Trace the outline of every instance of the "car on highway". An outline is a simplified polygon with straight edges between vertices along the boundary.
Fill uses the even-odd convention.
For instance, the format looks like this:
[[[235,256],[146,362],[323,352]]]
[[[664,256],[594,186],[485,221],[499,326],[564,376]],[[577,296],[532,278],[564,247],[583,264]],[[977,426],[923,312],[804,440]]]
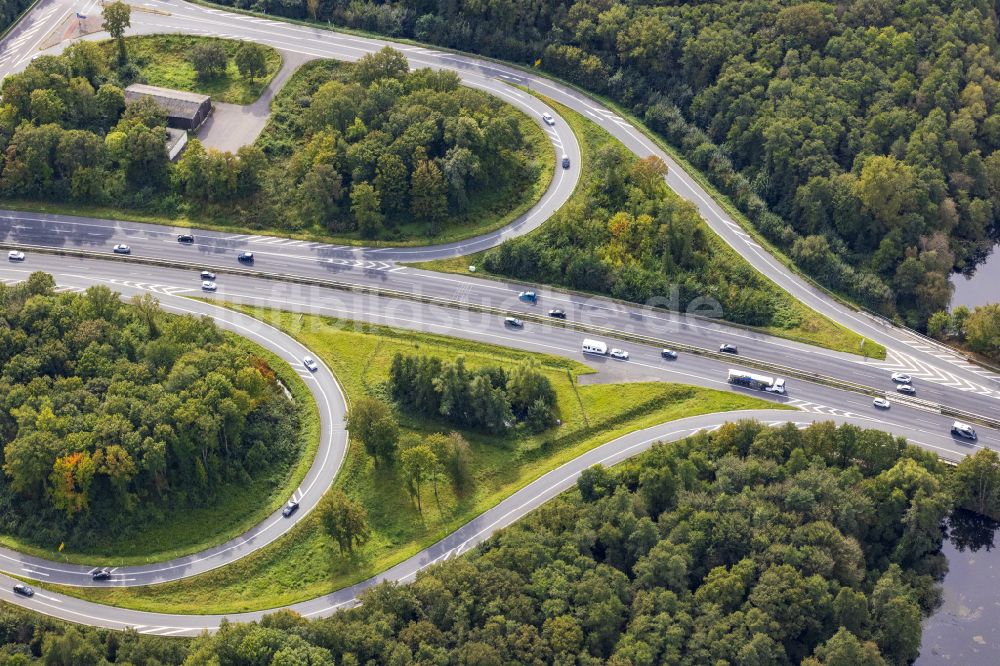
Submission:
[[[561,158],[561,162],[562,168],[566,169],[570,168],[570,161],[569,157],[565,154],[563,154]]]
[[[541,116],[545,123],[551,126],[555,126],[555,119],[550,113],[546,112]]]
[[[11,250],[8,254],[9,261],[22,261],[25,259],[25,255],[22,251]]]
[[[504,321],[505,325],[510,327],[519,328],[523,328],[523,322],[521,319],[513,317],[506,317]]]
[[[119,254],[124,254],[126,255],[131,253],[131,248],[127,244],[123,244],[119,243],[121,244],[116,244],[113,248],[113,252]]]
[[[309,371],[313,372],[317,372],[319,369],[319,367],[315,360],[310,356],[305,356],[303,359],[303,364]]]
[[[896,387],[896,391],[903,394],[910,395],[916,395],[916,389],[910,384],[898,384]]]
[[[952,434],[965,439],[976,441],[978,438],[976,431],[969,425],[959,421],[955,421],[952,426],[951,431]]]
[[[177,236],[177,242],[184,244],[194,244],[194,236],[190,234],[181,234]]]
[[[888,409],[890,406],[890,402],[884,397],[876,397],[873,401],[873,406],[877,408],[884,409]]]
[[[103,569],[92,572],[92,580],[97,581],[103,581],[110,580],[112,576],[110,571],[106,569]]]
[[[299,502],[291,498],[282,509],[282,516],[287,518],[291,516],[299,507]]]
[[[201,287],[202,290],[208,292],[214,292],[217,290],[217,286],[215,282],[210,280],[206,280],[202,282]]]
[[[537,302],[537,294],[532,291],[523,291],[519,293],[519,300],[533,303]]]
[[[738,350],[737,346],[729,343],[725,343],[719,346],[719,352],[723,353],[738,354]]]
[[[609,353],[610,357],[621,360],[628,360],[629,356],[629,352],[616,348],[612,348]]]
[[[238,261],[241,263],[250,264],[254,264],[254,256],[253,252],[245,251],[238,254]]]
[[[22,596],[29,597],[34,596],[34,590],[29,586],[22,583],[18,583],[13,586],[14,593]]]
[[[552,309],[548,311],[548,316],[555,318],[562,319],[566,319],[566,312],[561,309]]]
[[[204,270],[200,272],[200,278],[203,280],[215,280],[216,276],[215,272]]]
[[[678,355],[676,351],[668,349],[661,349],[661,357],[665,359],[672,360],[677,359]]]
[[[912,384],[912,377],[904,373],[900,372],[896,372],[891,375],[892,381],[901,384]]]

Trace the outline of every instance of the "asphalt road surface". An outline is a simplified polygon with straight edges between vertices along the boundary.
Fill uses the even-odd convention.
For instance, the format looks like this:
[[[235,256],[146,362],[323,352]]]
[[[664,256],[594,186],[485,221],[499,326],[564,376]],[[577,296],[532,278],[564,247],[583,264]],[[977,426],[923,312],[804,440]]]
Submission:
[[[102,583],[110,585],[141,585],[176,580],[210,570],[237,560],[274,541],[307,516],[318,503],[341,467],[347,448],[346,401],[335,379],[320,357],[312,354],[319,366],[318,372],[311,372],[303,366],[302,359],[311,353],[304,346],[276,328],[251,317],[189,299],[161,297],[161,306],[168,312],[212,316],[222,328],[238,334],[264,347],[292,366],[305,383],[318,407],[320,422],[320,442],[313,462],[293,496],[300,503],[299,510],[286,519],[278,509],[249,531],[225,543],[192,555],[144,566],[114,567],[111,579]],[[48,582],[70,585],[93,584],[91,572],[113,563],[95,562],[88,567],[53,562],[0,547],[0,570]],[[120,283],[106,283],[125,296],[142,293],[149,290]],[[5,272],[0,277],[6,281],[17,280],[24,274]],[[88,286],[86,282],[73,290]]]
[[[458,71],[464,83],[499,96],[538,118],[549,107],[508,84],[534,89],[588,116],[642,158],[655,153],[669,164],[668,185],[697,206],[711,228],[769,278],[814,309],[888,347],[888,360],[872,362],[707,321],[544,289],[537,304],[527,306],[515,297],[521,286],[467,277],[445,276],[398,266],[397,262],[456,256],[484,249],[537,227],[569,197],[578,176],[579,152],[575,138],[561,119],[548,131],[557,154],[569,153],[574,167],[557,170],[549,190],[529,213],[503,230],[467,241],[428,248],[359,248],[318,244],[272,237],[195,232],[197,243],[183,250],[204,267],[232,267],[237,251],[254,250],[257,269],[302,278],[333,278],[363,286],[381,286],[419,295],[503,308],[513,313],[562,308],[576,321],[622,332],[636,332],[699,347],[716,348],[720,342],[737,342],[743,355],[893,390],[887,374],[898,369],[914,375],[920,397],[992,416],[1000,396],[998,377],[972,365],[946,349],[843,306],[796,275],[762,249],[673,160],[622,117],[579,92],[535,74],[482,59],[398,44],[413,65]],[[542,477],[448,537],[370,581],[292,607],[305,615],[323,614],[351,604],[360,590],[382,579],[406,581],[429,564],[458,554],[570,486],[583,468],[596,463],[613,464],[659,440],[670,441],[737,417],[804,423],[826,419],[888,430],[955,461],[982,446],[1000,449],[1000,433],[980,427],[980,440],[974,445],[949,435],[950,418],[900,404],[877,412],[867,397],[822,385],[789,380],[787,397],[776,399],[800,410],[708,415],[665,424],[617,439]],[[529,321],[523,329],[504,328],[501,317],[389,298],[222,273],[218,298],[429,331],[584,360],[600,370],[597,381],[664,380],[738,391],[725,382],[726,369],[739,366],[739,356],[728,362],[691,354],[670,362],[660,359],[659,348],[615,340],[614,332],[601,338],[632,353],[628,362],[582,357],[579,331]],[[167,310],[204,312],[278,352],[285,359],[295,363],[308,352],[276,330],[182,296],[200,293],[195,271],[30,253],[27,262],[0,267],[0,279],[19,280],[32,270],[50,271],[62,288],[77,289],[103,282],[125,293],[154,292]],[[253,40],[306,56],[353,60],[391,43],[172,1],[145,3],[146,10],[133,12],[131,34],[178,32]],[[109,252],[115,242],[128,242],[136,255],[174,260],[181,256],[171,228],[18,213],[0,214],[0,240],[11,243]],[[0,596],[56,617],[114,628],[132,627],[158,635],[191,635],[217,626],[221,617],[148,614],[94,604],[40,590],[33,599],[14,598],[7,584]],[[330,427],[323,434],[329,456],[319,456],[302,491],[313,506],[343,459],[343,399],[326,367],[309,383]],[[175,579],[215,567],[274,538],[286,524],[271,517],[254,537],[210,553],[145,568],[122,568],[108,584],[126,585]],[[96,5],[44,0],[0,45],[0,76],[24,68],[48,30],[72,11],[96,11]],[[76,569],[3,552],[0,569],[46,581],[90,585],[89,568]],[[253,620],[263,613],[228,616],[235,620]]]

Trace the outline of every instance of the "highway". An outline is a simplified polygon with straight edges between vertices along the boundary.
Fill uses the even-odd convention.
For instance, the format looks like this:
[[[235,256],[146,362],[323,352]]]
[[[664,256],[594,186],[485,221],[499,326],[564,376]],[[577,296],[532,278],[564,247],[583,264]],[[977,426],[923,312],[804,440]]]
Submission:
[[[544,110],[558,115],[535,98],[514,88],[513,84],[535,90],[587,116],[639,156],[657,155],[669,165],[667,184],[681,196],[697,205],[709,226],[767,277],[815,310],[888,348],[888,359],[878,367],[888,372],[903,371],[927,382],[971,394],[1000,397],[1000,376],[973,365],[948,349],[842,305],[795,274],[753,241],[681,166],[630,123],[596,101],[567,86],[553,82],[542,75],[479,58],[255,17],[175,0],[153,1],[135,5],[129,35],[174,32],[251,40],[307,56],[353,60],[390,44],[405,52],[412,66],[455,70],[466,84],[495,94],[539,119]],[[520,219],[498,232],[456,243],[423,248],[355,247],[308,243],[270,236],[198,233],[200,250],[218,256],[248,248],[271,264],[262,269],[273,270],[280,263],[282,273],[337,272],[339,268],[361,266],[374,273],[399,272],[395,261],[413,262],[461,255],[492,247],[506,239],[537,227],[567,199],[578,177],[578,168],[557,169],[552,185],[540,202]],[[136,236],[156,235],[157,228],[147,225],[87,220],[32,214],[9,214],[9,241],[94,247],[108,228],[116,228],[139,253],[171,257],[175,248],[144,246]],[[409,271],[421,291],[448,289],[473,302],[488,299],[495,286],[484,280]],[[558,119],[555,128],[547,128],[557,151],[566,151],[579,166],[579,146],[565,123]],[[25,67],[32,54],[0,64],[0,77]],[[47,220],[59,220],[63,232],[51,235]],[[989,401],[980,402],[979,413],[991,413],[996,407]],[[160,228],[160,241],[168,240],[176,230]],[[39,12],[48,4],[69,0],[46,0],[34,11]],[[393,275],[394,287],[402,282]],[[44,52],[57,52],[61,45]],[[15,51],[24,51],[26,41]],[[435,280],[445,285],[430,286]]]
[[[318,407],[320,422],[319,446],[311,465],[293,496],[301,505],[288,519],[281,516],[281,506],[256,526],[232,540],[189,556],[144,566],[116,567],[108,584],[115,585],[141,585],[180,579],[228,564],[274,541],[303,519],[314,509],[339,470],[347,451],[346,400],[333,375],[318,356],[313,355],[320,367],[318,372],[312,373],[303,366],[302,359],[311,353],[302,344],[272,326],[251,317],[187,299],[161,300],[161,305],[167,312],[212,316],[224,329],[240,335],[264,347],[292,366],[308,388]],[[70,584],[91,583],[91,572],[108,562],[94,562],[92,566],[78,566],[56,563],[0,547],[0,570],[54,583]],[[141,293],[147,290],[109,281],[107,285],[126,296]],[[26,278],[25,272],[6,270],[0,276],[6,283]],[[81,291],[94,281],[69,282],[71,290]]]
[[[537,75],[481,59],[401,44],[412,65],[456,70],[466,84],[492,92],[536,117],[549,107],[508,84],[532,88],[590,117],[639,156],[658,155],[669,164],[668,184],[683,197],[695,203],[713,230],[771,279],[811,307],[889,348],[887,361],[871,361],[696,318],[543,288],[538,303],[530,306],[516,298],[523,285],[419,271],[396,263],[455,256],[487,248],[537,227],[569,197],[580,169],[557,170],[551,187],[533,209],[505,229],[463,242],[428,248],[357,248],[263,236],[196,231],[194,247],[179,247],[175,229],[142,224],[0,211],[0,243],[103,253],[107,260],[29,252],[26,262],[0,266],[0,280],[17,281],[36,269],[53,274],[61,288],[75,290],[104,283],[125,294],[153,292],[168,311],[210,314],[222,325],[270,348],[300,369],[323,412],[323,447],[302,487],[303,508],[291,521],[305,517],[334,476],[345,454],[344,399],[327,367],[310,377],[299,365],[307,350],[272,327],[186,296],[201,295],[196,271],[115,260],[110,249],[118,241],[131,244],[134,257],[188,262],[219,271],[219,293],[208,297],[434,332],[583,360],[599,370],[597,381],[675,381],[734,391],[724,380],[728,367],[740,367],[740,356],[729,359],[682,353],[677,361],[663,361],[656,346],[627,341],[630,333],[704,349],[716,349],[721,342],[737,342],[740,355],[892,391],[889,373],[898,369],[913,374],[919,397],[988,416],[997,413],[1000,377],[965,362],[956,354],[844,306],[807,283],[764,251],[673,161],[626,120],[578,92]],[[612,464],[642,450],[657,440],[674,440],[736,418],[751,417],[773,422],[831,420],[891,431],[954,461],[983,446],[1000,449],[1000,433],[983,427],[975,445],[949,435],[950,417],[900,404],[879,412],[866,396],[811,382],[788,380],[788,397],[775,399],[799,410],[708,415],[658,426],[611,441],[544,476],[436,544],[367,582],[291,607],[309,617],[351,605],[359,591],[380,579],[407,581],[428,564],[457,555],[570,486],[581,470],[598,462]],[[391,43],[171,1],[144,3],[157,11],[133,11],[131,33],[180,32],[253,40],[309,56],[352,60]],[[149,614],[95,604],[41,590],[31,600],[13,596],[7,578],[0,597],[63,619],[113,628],[133,627],[157,635],[191,635],[217,626],[221,617]],[[153,566],[119,568],[107,585],[139,585],[183,578],[225,564],[271,541],[291,523],[272,516],[245,536],[207,552]],[[1,45],[0,76],[24,68],[36,51],[35,37],[75,5],[64,0],[44,0]],[[572,324],[611,331],[598,337],[632,353],[627,363],[581,355],[582,331],[529,320],[521,330],[503,327],[502,315],[476,312],[480,306],[517,314],[543,313],[554,307],[565,309]],[[92,585],[89,567],[71,567],[0,550],[0,569],[9,573],[69,585]],[[568,152],[575,167],[580,164],[577,142],[561,118],[549,134],[557,153]],[[327,288],[308,281],[335,280],[366,289],[392,289],[402,297]],[[234,255],[251,249],[258,258],[252,271],[239,270]],[[452,301],[474,309],[421,302],[414,298]],[[235,621],[257,619],[261,612],[228,616]],[[279,279],[262,279],[254,271],[275,273]]]
[[[72,251],[96,252],[110,260],[118,259],[111,250],[118,243],[128,243],[133,257],[190,262],[223,276],[237,271],[274,273],[293,279],[329,281],[370,289],[390,290],[414,299],[435,299],[461,306],[502,310],[512,315],[546,315],[550,309],[564,309],[568,321],[588,329],[599,328],[663,340],[665,345],[677,344],[716,350],[723,341],[737,344],[741,355],[782,366],[790,366],[893,393],[892,371],[911,372],[920,398],[983,415],[994,414],[1000,404],[1000,386],[981,370],[954,365],[948,359],[969,366],[955,355],[923,362],[914,351],[892,349],[886,362],[864,358],[858,355],[833,351],[728,325],[718,320],[700,318],[542,287],[419,270],[382,259],[384,253],[265,236],[197,231],[194,244],[178,244],[177,233],[183,230],[139,223],[0,211],[0,243],[14,247],[35,246]],[[254,252],[255,262],[251,270],[238,264],[236,256],[246,249]],[[522,302],[517,295],[529,287],[539,295],[537,303]],[[45,261],[43,254],[32,254],[28,262]],[[219,279],[225,293],[225,280]]]

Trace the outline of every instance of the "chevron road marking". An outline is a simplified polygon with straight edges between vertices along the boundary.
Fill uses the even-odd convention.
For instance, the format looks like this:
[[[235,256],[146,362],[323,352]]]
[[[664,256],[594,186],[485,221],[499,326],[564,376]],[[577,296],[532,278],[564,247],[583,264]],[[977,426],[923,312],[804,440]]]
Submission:
[[[948,371],[922,361],[913,356],[897,350],[887,349],[887,356],[885,361],[875,361],[870,364],[894,372],[903,372],[921,379],[967,392],[972,392],[985,396],[1000,399],[1000,391],[973,382]]]

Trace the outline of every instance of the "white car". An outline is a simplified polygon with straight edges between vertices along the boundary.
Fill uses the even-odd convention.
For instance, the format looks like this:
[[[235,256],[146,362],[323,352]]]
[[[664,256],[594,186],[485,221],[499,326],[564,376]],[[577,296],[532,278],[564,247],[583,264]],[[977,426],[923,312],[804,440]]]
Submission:
[[[969,439],[974,441],[977,440],[977,433],[970,425],[957,421],[952,424],[951,433],[962,438]]]
[[[901,384],[911,384],[912,380],[911,376],[900,372],[896,372],[891,375],[891,379],[895,382]]]
[[[113,249],[113,252],[119,254],[130,254],[131,250],[127,244],[116,244]]]
[[[25,255],[22,251],[11,250],[8,254],[8,259],[11,261],[22,261],[25,259]]]
[[[610,350],[609,355],[613,358],[621,360],[628,360],[629,356],[629,352],[620,349],[614,348]]]
[[[876,397],[873,401],[874,407],[882,409],[888,409],[890,406],[890,402],[886,398],[882,397]]]
[[[546,112],[541,115],[544,122],[550,126],[554,126],[555,120],[553,116],[550,113]]]
[[[315,372],[319,370],[319,366],[311,356],[307,356],[303,358],[303,364],[310,372]]]
[[[210,280],[206,280],[202,282],[201,287],[203,291],[211,292],[215,292],[217,290],[217,286],[215,282]]]

